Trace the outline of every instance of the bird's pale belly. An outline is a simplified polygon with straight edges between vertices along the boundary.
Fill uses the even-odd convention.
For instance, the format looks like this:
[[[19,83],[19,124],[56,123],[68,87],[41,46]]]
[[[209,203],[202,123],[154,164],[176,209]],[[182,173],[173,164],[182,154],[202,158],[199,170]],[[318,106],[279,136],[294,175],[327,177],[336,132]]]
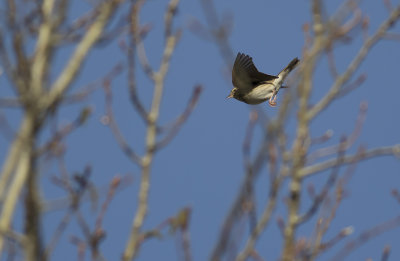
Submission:
[[[267,84],[263,84],[258,86],[246,95],[244,97],[245,102],[249,104],[258,104],[268,100],[272,97],[275,87],[273,84],[269,83]]]

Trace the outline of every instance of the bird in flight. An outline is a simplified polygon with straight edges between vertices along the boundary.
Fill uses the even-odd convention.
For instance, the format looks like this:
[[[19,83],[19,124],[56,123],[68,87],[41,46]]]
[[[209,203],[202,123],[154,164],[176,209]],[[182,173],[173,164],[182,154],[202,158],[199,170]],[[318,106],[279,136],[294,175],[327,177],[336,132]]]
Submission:
[[[282,84],[288,74],[296,67],[299,62],[299,58],[294,58],[277,76],[265,74],[258,71],[253,62],[251,57],[242,53],[238,53],[232,70],[232,82],[234,87],[227,98],[234,98],[248,104],[258,104],[268,100],[269,106],[275,107],[277,94],[280,88],[288,88]]]

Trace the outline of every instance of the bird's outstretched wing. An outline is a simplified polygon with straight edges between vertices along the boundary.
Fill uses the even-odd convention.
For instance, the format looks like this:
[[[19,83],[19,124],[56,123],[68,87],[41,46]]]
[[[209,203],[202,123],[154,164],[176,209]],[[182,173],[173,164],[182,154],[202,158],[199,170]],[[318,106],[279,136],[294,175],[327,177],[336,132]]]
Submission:
[[[242,90],[245,89],[250,88],[258,83],[270,80],[276,79],[277,76],[270,75],[259,72],[255,66],[253,62],[251,57],[242,53],[238,53],[236,58],[234,64],[232,72],[232,82],[234,86]]]

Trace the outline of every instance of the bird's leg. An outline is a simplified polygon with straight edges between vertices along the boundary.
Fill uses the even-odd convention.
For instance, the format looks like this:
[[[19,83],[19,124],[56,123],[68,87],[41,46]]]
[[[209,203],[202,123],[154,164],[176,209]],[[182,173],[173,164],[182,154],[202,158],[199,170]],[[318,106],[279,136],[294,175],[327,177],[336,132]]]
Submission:
[[[274,91],[272,96],[271,97],[268,102],[271,107],[275,107],[277,105],[276,101],[277,97],[277,93],[278,92]]]

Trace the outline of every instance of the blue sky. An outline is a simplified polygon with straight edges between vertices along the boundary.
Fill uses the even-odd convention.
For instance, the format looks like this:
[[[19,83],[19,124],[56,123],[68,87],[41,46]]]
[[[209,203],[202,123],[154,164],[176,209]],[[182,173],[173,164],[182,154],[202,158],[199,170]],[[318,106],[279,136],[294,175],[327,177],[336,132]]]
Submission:
[[[167,123],[174,119],[185,107],[194,86],[200,83],[204,89],[198,104],[190,117],[171,144],[157,154],[152,168],[149,212],[144,228],[150,229],[177,213],[182,207],[189,206],[193,209],[190,228],[193,260],[206,260],[211,253],[222,223],[237,193],[244,175],[242,144],[250,112],[254,107],[232,100],[225,100],[231,87],[230,72],[223,60],[215,43],[200,38],[187,28],[193,18],[204,24],[205,20],[199,1],[182,1],[174,25],[185,30],[172,58],[161,107],[160,122]],[[352,132],[361,101],[368,101],[368,110],[362,133],[350,152],[354,153],[360,144],[370,148],[400,143],[400,123],[398,119],[400,88],[398,81],[399,42],[386,40],[374,47],[355,75],[366,74],[367,80],[354,92],[335,102],[312,123],[311,134],[318,137],[330,128],[335,134],[327,145],[337,143],[342,135]],[[99,186],[107,185],[114,175],[130,175],[133,179],[133,184],[117,193],[104,219],[104,225],[107,235],[101,247],[106,260],[118,260],[125,245],[136,206],[140,171],[120,150],[107,127],[99,122],[104,113],[104,94],[101,90],[94,93],[87,102],[95,111],[88,123],[67,138],[66,166],[70,173],[81,172],[87,164],[92,166],[92,181]],[[295,56],[301,59],[304,40],[302,25],[310,22],[310,1],[242,1],[215,1],[218,13],[232,18],[232,31],[229,41],[234,53],[241,52],[251,55],[258,69],[269,74],[276,74]],[[400,161],[391,156],[361,163],[346,188],[346,196],[327,236],[332,236],[345,226],[354,226],[356,236],[366,229],[398,215],[399,203],[394,200],[390,193],[392,189],[399,189]],[[143,152],[145,130],[141,120],[130,104],[125,71],[112,82],[116,119],[126,139],[139,154]],[[92,51],[71,92],[97,79],[112,69],[115,64],[126,60],[117,43],[122,37],[114,43]],[[163,15],[167,1],[152,0],[145,5],[141,14],[141,23],[151,23],[153,28],[145,41],[149,61],[154,68],[158,68],[163,44]],[[379,259],[383,248],[387,244],[392,245],[392,260],[400,259],[400,250],[396,247],[400,241],[400,229],[397,228],[371,241],[351,255],[349,260]],[[153,239],[143,244],[138,260],[177,260],[177,240],[166,232],[162,240]],[[276,260],[280,252],[281,236],[274,221],[279,216],[287,216],[282,196],[273,220],[256,247],[265,260]],[[343,72],[362,44],[362,34],[357,30],[351,42],[337,44],[334,52],[339,72]],[[315,102],[327,92],[333,80],[328,68],[326,57],[322,57],[315,72],[312,102]],[[370,18],[370,35],[389,14],[382,1],[361,1],[360,6],[362,13]],[[68,241],[71,235],[82,236],[74,220],[70,225],[53,256],[54,260],[69,260],[76,257],[76,248]],[[50,184],[49,178],[58,171],[55,163],[43,168],[43,198],[53,199],[64,195],[63,191]],[[146,106],[150,105],[153,86],[137,65],[137,77],[139,94]],[[257,207],[260,214],[268,193],[268,172],[264,169],[257,183]],[[64,210],[47,213],[44,219],[44,238],[48,241]],[[59,124],[65,124],[75,118],[84,105],[78,104],[63,108],[59,115]],[[56,55],[55,72],[61,68],[72,49],[66,49]],[[90,6],[83,3],[77,3],[71,7],[71,17],[76,17]],[[304,182],[320,188],[327,176],[322,173]],[[255,138],[252,142],[253,154],[257,151],[263,129],[257,126]],[[262,103],[258,108],[272,118],[278,110]],[[309,236],[314,219],[299,230],[298,236]],[[294,137],[295,123],[295,111],[287,127],[288,137]],[[83,208],[88,221],[94,220],[95,216],[88,202]],[[327,14],[333,14],[337,7],[337,1],[329,1],[325,6]],[[18,121],[9,110],[2,110],[12,125],[18,127]],[[0,155],[4,157],[8,140],[1,138]],[[330,254],[323,256],[324,260],[343,246],[343,241]],[[9,95],[10,91],[1,86],[0,95]],[[2,75],[0,85],[9,84]],[[391,30],[399,32],[400,25]],[[307,209],[307,201],[301,208]]]

